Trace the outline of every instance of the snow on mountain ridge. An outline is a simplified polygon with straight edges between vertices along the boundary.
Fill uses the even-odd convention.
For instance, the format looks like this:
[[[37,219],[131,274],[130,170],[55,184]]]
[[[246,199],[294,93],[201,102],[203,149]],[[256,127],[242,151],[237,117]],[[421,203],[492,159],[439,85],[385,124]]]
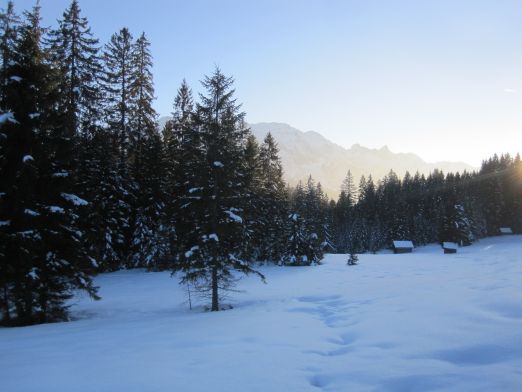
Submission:
[[[444,172],[471,171],[474,167],[462,162],[443,162],[429,163],[412,153],[393,153],[386,145],[378,149],[374,149],[355,144],[348,149],[332,142],[316,131],[301,131],[285,123],[271,122],[248,124],[257,141],[262,142],[268,132],[272,134],[278,144],[283,165],[285,178],[291,185],[296,185],[298,181],[305,181],[309,175],[322,184],[323,188],[331,198],[336,198],[339,193],[340,186],[348,170],[352,172],[357,186],[361,175],[367,176],[371,174],[375,181],[382,178],[392,169],[401,177],[408,171],[413,174],[418,171],[423,174],[427,174],[435,169],[439,169]],[[165,123],[167,118],[161,118],[160,126]]]
[[[258,123],[249,125],[251,130],[258,140],[262,141],[268,132],[272,133],[279,146],[286,180],[293,186],[300,180],[304,181],[311,174],[314,179],[320,182],[329,196],[334,198],[338,196],[340,186],[348,170],[352,172],[357,183],[361,175],[367,176],[371,174],[375,180],[382,178],[392,169],[401,177],[408,171],[413,174],[417,171],[423,174],[427,174],[435,169],[439,169],[445,172],[455,171],[473,170],[473,166],[460,162],[445,162],[427,163],[418,156],[412,153],[393,153],[386,145],[376,150],[356,144],[347,149],[330,141],[320,134],[314,131],[303,132],[284,123]]]

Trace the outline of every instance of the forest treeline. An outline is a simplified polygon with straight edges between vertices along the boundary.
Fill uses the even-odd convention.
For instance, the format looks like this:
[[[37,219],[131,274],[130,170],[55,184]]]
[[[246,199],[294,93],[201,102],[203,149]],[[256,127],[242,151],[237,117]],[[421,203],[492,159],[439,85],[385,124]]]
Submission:
[[[483,236],[496,234],[501,225],[521,231],[522,201],[520,157],[496,156],[486,161],[478,173],[446,174],[436,171],[427,177],[418,174],[399,180],[393,172],[377,183],[363,177],[357,190],[349,173],[337,201],[330,201],[313,178],[291,189],[285,182],[276,142],[270,134],[259,144],[249,131],[240,105],[234,97],[233,80],[217,69],[203,79],[199,95],[195,95],[184,80],[174,96],[172,118],[159,130],[158,116],[153,107],[154,93],[150,44],[144,32],[135,38],[126,27],[115,33],[104,46],[94,37],[77,1],[72,1],[55,28],[42,28],[39,5],[18,16],[11,1],[0,16],[1,93],[0,108],[0,304],[3,324],[22,325],[68,319],[67,300],[79,289],[98,299],[92,277],[97,273],[132,268],[173,271],[181,282],[211,297],[211,310],[220,310],[220,293],[232,287],[238,275],[234,271],[262,276],[255,268],[257,261],[289,265],[308,265],[320,262],[323,252],[366,252],[388,247],[393,239],[411,239],[417,244],[447,240],[465,245]]]
[[[431,243],[449,241],[465,246],[483,237],[498,235],[500,227],[508,227],[517,233],[522,232],[522,166],[519,155],[513,158],[507,154],[486,159],[478,172],[451,173],[446,175],[437,169],[427,176],[417,173],[411,176],[408,172],[401,180],[393,171],[375,184],[371,176],[367,179],[362,177],[357,188],[354,183],[349,171],[343,184],[339,199],[331,203],[329,209],[337,251],[344,253],[349,252],[373,252],[390,246],[393,240],[412,240],[416,246]]]

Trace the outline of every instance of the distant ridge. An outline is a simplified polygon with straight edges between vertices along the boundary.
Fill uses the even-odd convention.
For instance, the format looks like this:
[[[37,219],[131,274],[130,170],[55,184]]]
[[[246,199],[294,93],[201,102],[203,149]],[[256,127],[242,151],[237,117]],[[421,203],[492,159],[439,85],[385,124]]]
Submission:
[[[330,141],[317,132],[312,131],[304,132],[284,123],[266,122],[248,125],[259,142],[262,142],[267,133],[271,132],[278,144],[285,174],[285,178],[291,185],[295,185],[300,180],[305,181],[310,174],[316,181],[321,183],[326,193],[332,198],[336,199],[342,182],[349,169],[353,175],[357,186],[361,175],[367,176],[371,174],[375,181],[382,178],[392,169],[401,177],[408,171],[412,174],[416,172],[427,174],[435,169],[439,169],[445,172],[458,172],[475,170],[471,165],[461,162],[444,162],[428,163],[413,153],[392,153],[386,145],[379,149],[370,149],[357,144],[348,149],[342,147]],[[159,124],[164,124],[167,118],[162,118]]]

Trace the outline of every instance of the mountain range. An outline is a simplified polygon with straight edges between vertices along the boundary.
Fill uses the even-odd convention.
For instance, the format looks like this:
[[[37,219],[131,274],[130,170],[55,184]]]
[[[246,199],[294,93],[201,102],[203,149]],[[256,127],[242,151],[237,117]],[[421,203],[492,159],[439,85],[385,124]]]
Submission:
[[[472,166],[463,162],[442,162],[429,163],[412,153],[394,153],[385,146],[379,149],[370,149],[357,144],[347,149],[330,141],[315,131],[304,132],[284,123],[263,123],[249,124],[250,129],[260,143],[262,142],[268,132],[272,134],[278,144],[284,171],[285,180],[291,185],[295,185],[299,181],[305,181],[311,174],[315,181],[320,182],[325,192],[332,198],[337,198],[341,184],[347,173],[350,169],[357,186],[360,177],[363,175],[367,176],[371,174],[374,180],[379,180],[392,170],[401,177],[408,171],[413,174],[417,171],[422,174],[427,174],[435,169],[439,169],[445,172],[458,172],[475,170]],[[166,118],[160,119],[160,125],[164,124]]]

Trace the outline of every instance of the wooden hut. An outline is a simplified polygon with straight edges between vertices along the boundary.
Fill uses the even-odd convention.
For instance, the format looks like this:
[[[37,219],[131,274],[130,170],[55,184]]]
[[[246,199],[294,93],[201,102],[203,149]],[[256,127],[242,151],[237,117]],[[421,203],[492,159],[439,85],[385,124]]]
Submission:
[[[452,254],[457,253],[458,245],[457,243],[451,242],[443,242],[443,244],[442,246],[444,250],[444,254]]]
[[[414,247],[412,241],[402,240],[394,240],[393,243],[393,249],[395,254],[410,253],[412,253]]]

